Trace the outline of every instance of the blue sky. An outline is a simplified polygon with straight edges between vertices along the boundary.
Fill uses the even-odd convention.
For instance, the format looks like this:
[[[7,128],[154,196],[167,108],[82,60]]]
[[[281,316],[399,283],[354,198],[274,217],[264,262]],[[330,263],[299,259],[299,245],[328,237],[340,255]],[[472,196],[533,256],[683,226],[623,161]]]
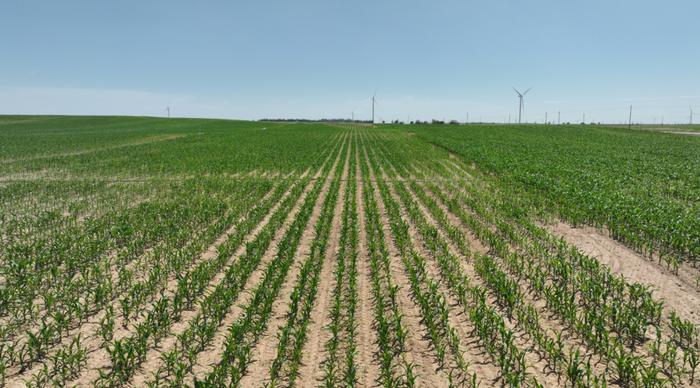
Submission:
[[[551,120],[561,110],[562,121],[580,121],[585,112],[587,121],[626,121],[628,105],[632,104],[635,121],[687,122],[689,104],[700,114],[700,1],[597,0],[371,1],[306,0],[290,1],[209,1],[3,0],[0,4],[0,113],[161,115],[169,104],[174,115],[255,119],[265,117],[345,117],[368,118],[371,94],[378,93],[377,119],[464,119],[502,122],[517,115],[517,99],[510,86],[524,89],[534,85],[524,104],[526,121],[543,121],[547,111]]]

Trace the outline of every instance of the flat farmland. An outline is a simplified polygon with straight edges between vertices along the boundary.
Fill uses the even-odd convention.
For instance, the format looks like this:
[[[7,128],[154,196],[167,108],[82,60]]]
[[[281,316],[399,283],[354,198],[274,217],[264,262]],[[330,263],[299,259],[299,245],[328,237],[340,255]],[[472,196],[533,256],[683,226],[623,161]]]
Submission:
[[[7,386],[169,386],[285,386],[634,387],[697,386],[700,372],[700,137],[592,126],[385,125],[286,123],[132,117],[0,116],[0,384]]]

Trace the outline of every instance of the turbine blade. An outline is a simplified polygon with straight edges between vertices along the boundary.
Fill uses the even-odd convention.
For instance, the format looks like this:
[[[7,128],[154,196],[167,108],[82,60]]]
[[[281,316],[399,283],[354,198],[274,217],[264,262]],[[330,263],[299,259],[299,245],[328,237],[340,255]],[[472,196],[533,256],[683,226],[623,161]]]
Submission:
[[[523,96],[527,94],[532,88],[532,87],[528,88],[523,94]]]
[[[522,95],[516,88],[512,87],[514,91],[519,95],[517,96],[522,96]]]

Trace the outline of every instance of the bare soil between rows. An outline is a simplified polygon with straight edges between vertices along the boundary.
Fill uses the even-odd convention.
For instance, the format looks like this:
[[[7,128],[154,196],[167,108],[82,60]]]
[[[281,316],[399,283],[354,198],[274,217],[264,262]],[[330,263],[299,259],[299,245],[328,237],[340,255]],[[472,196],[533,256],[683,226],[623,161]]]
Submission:
[[[682,276],[677,276],[661,265],[625,246],[595,228],[589,226],[581,227],[574,227],[564,222],[559,222],[544,226],[551,233],[562,238],[587,255],[595,258],[615,273],[622,275],[629,281],[641,283],[652,288],[656,297],[664,301],[666,308],[674,310],[679,316],[692,322],[696,325],[700,324],[700,293]],[[690,275],[695,269],[685,267],[680,269],[681,274]]]

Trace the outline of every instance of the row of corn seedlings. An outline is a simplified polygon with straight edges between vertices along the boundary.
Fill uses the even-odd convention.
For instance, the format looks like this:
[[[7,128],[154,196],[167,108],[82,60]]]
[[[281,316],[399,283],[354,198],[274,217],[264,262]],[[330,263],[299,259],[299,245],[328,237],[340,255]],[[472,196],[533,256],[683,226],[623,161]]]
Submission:
[[[694,382],[698,362],[697,347],[682,347],[674,327],[685,326],[691,343],[697,343],[697,330],[692,323],[675,318],[665,323],[676,339],[665,337],[660,330],[662,304],[654,300],[648,288],[638,284],[627,284],[624,279],[614,275],[597,261],[582,254],[562,241],[554,238],[523,217],[518,217],[516,227],[505,227],[503,222],[500,226],[509,242],[530,241],[529,258],[516,254],[505,256],[516,275],[522,277],[525,270],[531,274],[527,278],[534,278],[533,291],[546,294],[549,306],[562,314],[570,326],[583,336],[592,348],[607,359],[612,359],[618,380],[626,381],[642,379],[648,383],[665,379],[676,383],[686,378]],[[530,264],[539,257],[550,257],[545,267],[558,276],[555,284],[547,285],[547,273]],[[634,351],[637,344],[647,341],[648,325],[652,327],[652,336],[656,338],[648,348],[641,352],[643,357],[632,356],[624,348]],[[580,299],[584,313],[577,317],[575,301]],[[604,321],[608,316],[610,332],[606,330]],[[510,214],[514,213],[512,209],[505,209],[503,213]],[[569,297],[562,297],[567,290]],[[582,275],[574,275],[578,270]]]
[[[152,309],[147,313],[145,319],[135,325],[135,333],[131,336],[119,338],[114,338],[114,321],[113,316],[108,315],[101,322],[100,331],[103,341],[103,346],[107,348],[110,355],[111,363],[110,369],[102,374],[100,384],[112,384],[123,383],[129,380],[140,364],[145,361],[145,356],[149,348],[158,344],[169,332],[170,326],[179,320],[182,312],[191,309],[216,274],[220,272],[229,259],[230,255],[241,245],[246,235],[252,231],[284,192],[284,186],[279,186],[275,192],[268,200],[253,208],[237,226],[235,231],[222,245],[217,248],[217,255],[210,260],[203,261],[181,275],[178,275],[176,289],[172,292],[161,291],[160,296],[155,302]]]
[[[111,279],[110,274],[103,274],[100,286],[94,288],[101,297],[93,299],[90,293],[81,293],[78,286],[68,293],[61,293],[62,299],[54,304],[57,310],[52,314],[51,319],[42,319],[38,328],[26,331],[26,337],[22,336],[16,337],[7,346],[9,351],[5,353],[9,357],[14,355],[15,360],[9,359],[9,365],[14,361],[19,366],[18,375],[27,370],[35,363],[41,361],[45,355],[49,355],[49,350],[61,342],[62,338],[70,336],[70,330],[79,326],[91,316],[95,314],[110,301],[111,293],[111,283],[107,279]],[[173,248],[160,250],[156,256],[159,257],[159,264],[152,269],[147,280],[141,283],[143,287],[138,288],[145,295],[149,289],[155,291],[157,283],[154,279],[165,276],[166,272],[174,271],[187,265],[188,259],[195,256],[216,234],[212,227],[207,227],[205,220],[215,215],[222,208],[215,206],[206,208],[190,207],[193,212],[200,211],[195,217],[199,222],[187,223],[181,218],[185,227],[178,230],[178,234],[172,234],[165,245]],[[166,254],[173,255],[171,260],[166,260]],[[77,278],[75,284],[80,285],[84,284]],[[201,233],[197,233],[198,228],[205,231]]]
[[[339,247],[334,275],[333,302],[330,313],[331,322],[326,329],[330,331],[331,337],[324,346],[327,355],[323,362],[324,372],[323,384],[327,387],[342,385],[350,387],[357,384],[357,368],[355,357],[357,349],[355,316],[357,309],[357,267],[359,230],[358,226],[357,187],[357,167],[356,158],[357,150],[356,145],[351,154],[347,182],[347,187],[343,205]],[[355,132],[352,139],[356,139]]]
[[[579,350],[565,350],[560,335],[552,337],[542,328],[537,311],[531,304],[525,304],[517,283],[510,279],[495,264],[492,257],[481,255],[474,255],[468,250],[463,233],[448,221],[446,215],[433,199],[425,193],[415,181],[410,182],[411,189],[422,203],[441,229],[456,246],[460,254],[465,258],[474,257],[474,267],[478,276],[486,283],[500,308],[510,321],[517,317],[516,325],[525,331],[535,343],[535,349],[541,357],[547,359],[549,368],[559,375],[566,373],[567,382],[575,386],[600,386],[605,384],[605,378],[593,375],[590,360],[585,365],[585,370],[581,369],[582,364]],[[399,180],[394,186],[413,221],[424,231],[423,235],[429,247],[436,256],[450,256],[445,240],[439,237],[439,231],[433,226],[428,224],[422,211],[417,207],[408,191]],[[390,165],[391,169],[401,169],[401,165]]]
[[[183,332],[178,335],[175,347],[162,355],[163,364],[154,374],[153,378],[149,381],[149,385],[182,385],[186,375],[191,372],[198,354],[203,351],[214,335],[230,306],[237,298],[251,274],[257,267],[263,255],[267,250],[276,232],[282,225],[310,179],[306,178],[296,184],[290,189],[289,193],[267,223],[251,242],[246,243],[245,253],[234,261],[225,271],[223,279],[216,286],[213,291],[199,301],[198,312]],[[207,268],[206,282],[200,282],[188,303],[189,309],[210,283],[213,276],[219,273],[230,257],[269,211],[274,202],[270,202],[267,206],[258,207],[244,222],[243,226],[218,249],[218,255]],[[129,373],[115,373],[114,367],[107,376],[106,381],[127,381],[134,372],[134,368],[145,360],[134,357],[133,365],[125,364],[130,368],[119,368]],[[327,161],[321,171],[328,169]],[[285,186],[281,186],[279,196],[283,190]]]
[[[449,321],[449,308],[446,298],[439,289],[439,285],[429,276],[426,270],[426,258],[416,251],[413,241],[409,234],[409,225],[402,219],[399,205],[394,199],[386,182],[381,178],[376,180],[379,192],[388,214],[390,224],[394,238],[408,276],[413,297],[421,310],[422,321],[426,328],[430,340],[441,368],[448,369],[448,378],[451,384],[464,385],[476,385],[476,375],[469,372],[469,366],[464,358],[460,343],[461,339],[455,328]],[[375,171],[379,171],[379,166],[374,158],[369,158],[370,167]]]
[[[328,243],[339,195],[342,179],[348,178],[341,176],[344,168],[349,168],[349,156],[353,153],[352,141],[346,151],[346,156],[344,164],[339,163],[323,206],[315,232],[315,236],[313,241],[308,259],[303,264],[297,279],[297,283],[291,294],[290,308],[287,313],[287,321],[285,326],[281,328],[277,336],[279,340],[276,355],[270,368],[270,386],[287,385],[293,385],[298,374],[301,362],[303,345],[306,343],[307,331],[317,294],[321,270],[324,265],[324,260],[327,254]],[[347,184],[346,189],[342,195],[347,196]]]
[[[275,258],[265,270],[262,281],[255,289],[251,300],[244,308],[242,316],[229,327],[222,358],[206,376],[203,381],[195,381],[195,385],[202,384],[220,386],[226,384],[237,385],[246,373],[251,360],[251,352],[266,327],[272,311],[272,304],[277,297],[296,254],[299,242],[321,193],[321,189],[325,185],[326,179],[318,179],[315,184],[313,189],[305,199],[300,211],[282,240],[278,246],[279,250]],[[334,207],[327,196],[323,202],[323,208]],[[316,225],[317,234],[325,222],[321,222]],[[335,167],[340,169],[340,163]]]
[[[605,358],[615,360],[610,369],[614,369],[615,375],[618,381],[627,381],[637,379],[644,379],[645,381],[652,382],[660,380],[660,372],[663,372],[663,368],[657,368],[653,366],[643,367],[640,359],[633,356],[619,346],[616,347],[606,348]],[[685,372],[677,369],[667,369],[664,373],[669,379],[673,380],[673,376],[679,377],[689,374],[692,381],[694,373],[694,357],[692,353],[684,357],[683,364],[687,365],[690,370]],[[578,332],[584,335],[597,332],[594,330],[590,330],[590,326],[584,326],[579,324],[579,328]],[[632,296],[642,295],[635,300],[643,299],[646,295],[643,291],[634,293],[639,287],[632,287]],[[642,372],[634,373],[634,366],[638,364],[640,365],[638,369]],[[519,269],[528,264],[521,260]],[[652,311],[658,311],[659,307],[652,307]],[[508,246],[506,242],[501,242],[502,247]],[[493,236],[489,240],[497,241]],[[553,294],[556,289],[553,287],[551,289]],[[634,304],[634,306],[640,306],[639,302]],[[604,330],[598,330],[601,334]],[[674,364],[670,360],[668,364]],[[433,191],[439,192],[438,188]],[[505,258],[512,258],[512,255]],[[658,312],[651,315],[658,315]],[[645,306],[642,302],[641,306]]]
[[[359,163],[362,180],[362,197],[370,272],[373,307],[374,328],[377,334],[377,352],[375,356],[379,364],[379,374],[377,383],[385,387],[408,386],[414,386],[416,377],[413,364],[409,363],[404,355],[408,351],[406,341],[409,333],[402,321],[402,314],[397,298],[398,287],[392,280],[389,255],[381,220],[381,215],[371,182],[369,169],[366,163]]]

